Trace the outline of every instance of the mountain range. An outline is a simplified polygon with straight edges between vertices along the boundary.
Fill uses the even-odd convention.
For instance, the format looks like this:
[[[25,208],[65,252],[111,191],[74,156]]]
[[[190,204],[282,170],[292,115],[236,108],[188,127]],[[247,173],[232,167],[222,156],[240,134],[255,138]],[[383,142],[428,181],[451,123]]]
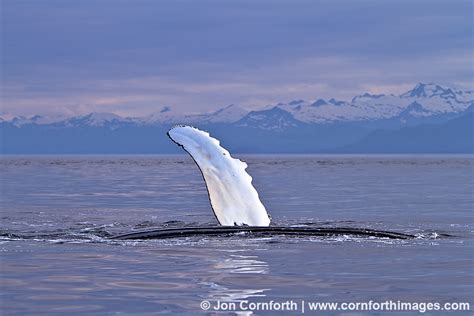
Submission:
[[[473,153],[473,123],[474,91],[462,91],[435,84],[418,83],[414,88],[400,95],[364,94],[356,96],[349,101],[330,99],[299,100],[267,106],[259,110],[249,111],[233,104],[210,113],[179,114],[170,106],[161,107],[160,111],[144,117],[124,117],[111,113],[93,113],[74,117],[34,115],[30,118],[3,113],[0,117],[1,154],[91,153],[173,153],[177,150],[165,136],[167,129],[176,124],[190,124],[209,131],[218,138],[231,151],[250,153],[378,153]]]

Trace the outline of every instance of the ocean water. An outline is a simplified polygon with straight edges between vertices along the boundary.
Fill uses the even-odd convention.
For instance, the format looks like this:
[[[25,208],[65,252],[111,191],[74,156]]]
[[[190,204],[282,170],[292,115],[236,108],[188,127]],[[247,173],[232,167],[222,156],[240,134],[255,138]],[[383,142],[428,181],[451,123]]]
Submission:
[[[311,312],[308,302],[378,302],[445,303],[468,302],[474,309],[474,158],[470,156],[241,156],[249,165],[248,170],[275,225],[361,227],[415,234],[417,238],[409,240],[394,240],[343,236],[321,237],[254,237],[240,234],[224,237],[194,237],[163,240],[123,241],[108,239],[115,234],[154,228],[217,225],[209,204],[203,180],[191,158],[184,156],[5,156],[0,159],[0,218],[0,315],[95,315],[228,314],[273,314],[277,311],[251,309],[248,303],[293,301],[298,309],[278,313],[299,315],[306,306],[305,314],[379,315],[381,311],[351,311]],[[441,311],[425,311],[424,315],[444,315]],[[210,304],[210,310],[202,311],[203,300]],[[413,310],[405,314],[422,314]],[[470,314],[466,311],[454,314]]]

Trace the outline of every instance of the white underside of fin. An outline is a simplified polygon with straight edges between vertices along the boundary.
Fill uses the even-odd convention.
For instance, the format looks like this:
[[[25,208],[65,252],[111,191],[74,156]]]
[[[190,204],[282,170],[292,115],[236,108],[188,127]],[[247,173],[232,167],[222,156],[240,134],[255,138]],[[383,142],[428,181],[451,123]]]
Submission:
[[[176,143],[184,148],[192,157],[200,169],[206,184],[212,208],[219,223],[225,226],[243,225],[256,226],[269,226],[270,219],[266,210],[259,198],[257,191],[253,186],[251,176],[245,171],[247,164],[237,159],[232,158],[229,152],[221,146],[217,139],[210,137],[209,133],[205,132],[193,127],[187,126],[176,126],[168,132],[169,137]]]

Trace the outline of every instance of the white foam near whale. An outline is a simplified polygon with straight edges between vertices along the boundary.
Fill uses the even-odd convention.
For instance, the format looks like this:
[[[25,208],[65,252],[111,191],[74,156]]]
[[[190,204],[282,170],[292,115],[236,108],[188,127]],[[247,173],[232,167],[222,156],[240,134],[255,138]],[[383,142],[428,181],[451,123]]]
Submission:
[[[259,226],[269,226],[270,222],[269,216],[264,206],[260,200],[258,193],[252,184],[252,177],[246,172],[247,164],[241,160],[232,158],[229,152],[224,148],[220,146],[220,142],[216,139],[211,137],[208,133],[190,126],[177,126],[168,131],[168,136],[176,143],[184,148],[192,157],[200,169],[206,184],[212,208],[217,219],[221,225],[228,226],[240,225]]]

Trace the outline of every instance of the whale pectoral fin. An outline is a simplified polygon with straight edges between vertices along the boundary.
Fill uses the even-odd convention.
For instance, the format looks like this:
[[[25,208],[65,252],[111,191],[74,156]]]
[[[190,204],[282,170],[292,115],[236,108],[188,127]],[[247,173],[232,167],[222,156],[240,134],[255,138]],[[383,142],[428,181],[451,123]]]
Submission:
[[[172,128],[167,133],[171,140],[182,147],[191,156],[198,166],[203,176],[207,189],[212,209],[219,223],[225,226],[241,225],[258,226],[269,226],[270,220],[268,213],[259,198],[258,193],[252,184],[252,177],[246,172],[247,164],[237,159],[232,158],[229,152],[224,148],[220,146],[220,142],[216,139],[211,137],[208,133],[193,127],[180,125]]]

